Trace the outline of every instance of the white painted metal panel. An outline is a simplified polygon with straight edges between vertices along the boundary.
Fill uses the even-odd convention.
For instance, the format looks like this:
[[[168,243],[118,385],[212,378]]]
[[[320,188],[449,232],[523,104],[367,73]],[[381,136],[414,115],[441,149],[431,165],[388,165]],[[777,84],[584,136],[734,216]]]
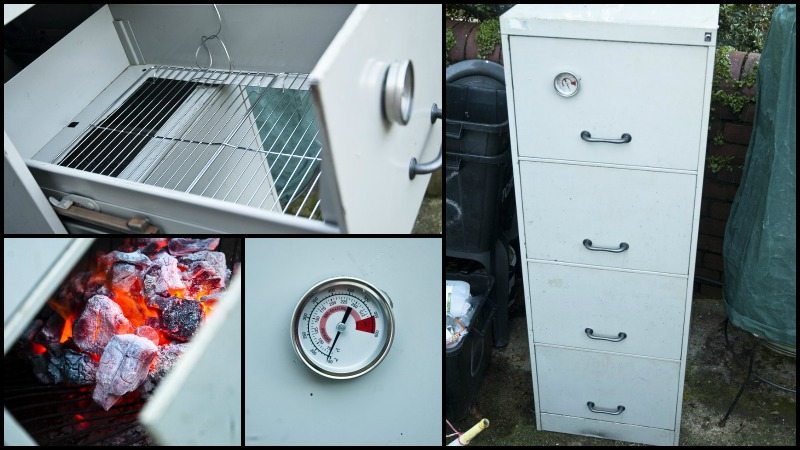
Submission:
[[[33,446],[37,445],[26,431],[4,407],[4,431],[3,435],[4,445],[27,446]]]
[[[326,51],[311,74],[312,90],[321,128],[324,132],[326,144],[323,151],[323,176],[335,182],[329,185],[333,191],[322,191],[324,216],[338,218],[337,223],[350,233],[410,233],[430,176],[421,175],[409,180],[409,166],[412,156],[423,162],[433,159],[438,153],[441,143],[441,120],[431,124],[431,110],[434,103],[442,106],[442,46],[430,44],[440,41],[442,33],[441,5],[358,5]],[[411,118],[406,126],[388,122],[382,114],[383,83],[389,63],[411,59],[414,72],[414,85]]]
[[[526,200],[523,206],[528,258],[579,263],[687,275],[691,238],[695,184],[695,175],[548,163],[520,162],[520,176],[523,196]],[[588,238],[594,246],[618,248],[622,242],[629,245],[628,250],[618,253],[588,250],[582,244]]]
[[[11,141],[4,131],[4,189],[4,234],[31,233],[40,233],[44,234],[57,233],[66,233],[65,228],[58,218]]]
[[[128,60],[118,38],[108,6],[104,6],[38,58],[4,84],[4,130],[12,140],[23,158],[28,159],[60,131],[110,83],[128,66]]]
[[[716,42],[716,35],[718,12],[718,5],[708,4],[684,5],[649,5],[629,4],[623,5],[579,4],[554,4],[550,5],[520,5],[512,9],[501,17],[501,27],[504,34],[517,35],[559,37],[613,41],[662,43],[701,46],[714,46]],[[705,33],[710,33],[708,40]]]
[[[536,344],[538,376],[541,384],[548,389],[540,389],[542,413],[549,413],[580,417],[607,422],[614,422],[668,429],[673,429],[675,417],[675,405],[678,393],[677,381],[681,362],[621,355],[607,352],[587,351]],[[591,412],[587,402],[593,402],[595,409],[616,411],[620,405],[625,410],[619,415]]]
[[[673,445],[679,445],[681,424],[681,415],[682,411],[687,349],[688,345],[688,337],[690,330],[690,325],[694,283],[688,283],[685,296],[686,308],[684,323],[682,355],[682,366],[678,383],[679,389],[675,428],[675,435]],[[689,263],[689,273],[692,278],[695,272],[696,258],[695,250],[697,245],[701,206],[703,191],[703,177],[698,177],[694,203],[694,215],[692,223],[692,241],[691,246],[692,252]],[[715,49],[711,46],[708,50],[705,79],[706,84],[704,93],[703,110],[709,111],[712,92],[712,87],[715,53]],[[697,155],[699,168],[705,168],[706,146],[708,135],[709,114],[703,114],[701,132],[698,138],[700,145],[700,150]]]
[[[4,238],[4,253],[4,355],[67,275],[93,242],[91,238]]]
[[[599,46],[596,41],[566,39],[510,37],[511,51],[532,56],[514,61],[512,72],[516,83],[514,95],[518,125],[516,129],[520,155],[561,160],[584,161],[688,170],[697,170],[698,135],[700,131],[705,80],[695,69],[705,66],[706,48],[614,42],[606,42]],[[578,77],[578,91],[573,97],[560,97],[554,89],[554,78],[561,72],[571,72]],[[631,134],[631,142],[622,144],[587,142],[581,139],[581,131],[588,131],[592,138],[619,139],[623,133]]]
[[[619,423],[599,421],[575,417],[543,413],[540,418],[545,428],[550,431],[591,436],[606,439],[625,440],[638,442],[653,445],[673,445],[674,431]]]
[[[245,388],[245,445],[441,445],[440,425],[442,417],[442,348],[439,344],[440,336],[442,282],[441,239],[248,239],[246,243]],[[294,351],[290,339],[290,322],[294,308],[304,293],[318,281],[336,276],[353,276],[369,282],[386,292],[392,300],[395,317],[395,339],[390,351],[380,365],[364,376],[349,380],[334,380],[322,377],[309,370]]]
[[[684,311],[685,307],[683,297],[686,287],[686,278],[682,277],[556,264],[530,262],[528,266],[529,272],[534,341],[538,343],[545,343],[679,360],[681,356]],[[588,327],[593,331],[593,335],[619,339],[619,333],[625,333],[625,338],[618,342],[590,338],[585,331]]]
[[[10,22],[33,6],[35,4],[4,4],[4,25]]]
[[[354,5],[340,4],[256,4],[218,4],[223,23],[221,36],[230,54],[235,69],[264,71],[309,73],[354,8]],[[147,64],[177,65],[187,67],[195,67],[195,52],[202,36],[209,36],[215,33],[219,26],[215,10],[210,4],[193,5],[189,4],[110,4],[110,9],[114,19],[130,22],[139,48]],[[210,40],[207,45],[212,53],[215,68],[227,68],[228,61],[218,41]],[[201,49],[198,59],[204,67],[209,63],[205,51]]]
[[[312,220],[201,196],[143,184],[41,162],[30,159],[28,165],[37,181],[49,195],[77,194],[96,199],[103,212],[122,217],[138,216],[147,218],[164,233],[207,232],[238,233],[338,233],[339,229],[328,223]]]
[[[202,445],[206,446],[241,445],[241,372],[242,368],[241,351],[241,276],[236,275],[211,315],[192,339],[186,351],[146,404],[139,418],[160,444],[170,445]]]

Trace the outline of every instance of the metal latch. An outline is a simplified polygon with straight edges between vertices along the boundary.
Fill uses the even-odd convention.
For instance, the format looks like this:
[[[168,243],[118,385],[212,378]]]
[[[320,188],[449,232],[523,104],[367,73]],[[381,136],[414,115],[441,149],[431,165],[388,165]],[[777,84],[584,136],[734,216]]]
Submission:
[[[99,204],[92,199],[72,194],[67,194],[60,201],[50,195],[49,200],[57,214],[61,216],[70,218],[96,225],[115,231],[127,233],[134,233],[155,234],[159,232],[158,227],[151,225],[148,218],[136,217],[127,219],[114,216],[100,212]]]

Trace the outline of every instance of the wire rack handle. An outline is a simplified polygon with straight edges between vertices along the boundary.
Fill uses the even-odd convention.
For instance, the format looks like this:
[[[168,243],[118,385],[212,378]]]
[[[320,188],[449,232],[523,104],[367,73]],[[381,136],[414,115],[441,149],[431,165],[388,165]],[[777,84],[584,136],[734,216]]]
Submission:
[[[207,45],[207,41],[216,39],[219,43],[224,51],[229,64],[229,73],[233,70],[231,57],[225,44],[221,37],[218,36],[221,33],[223,24],[220,12],[216,4],[213,4],[218,20],[218,30],[213,35],[207,36],[201,36],[201,43],[197,48],[195,54],[195,62],[197,67],[201,69],[211,69],[213,66],[213,57],[211,52]],[[209,62],[208,68],[201,66],[199,62],[199,55],[201,48],[205,50],[208,56]]]

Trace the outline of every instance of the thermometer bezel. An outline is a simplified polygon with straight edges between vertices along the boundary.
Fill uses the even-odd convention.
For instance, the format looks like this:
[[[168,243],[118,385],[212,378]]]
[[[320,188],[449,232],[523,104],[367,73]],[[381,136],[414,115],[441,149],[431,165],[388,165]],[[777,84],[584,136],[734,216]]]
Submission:
[[[342,276],[322,280],[313,286],[301,297],[294,310],[290,325],[290,336],[294,350],[306,366],[314,372],[326,378],[340,380],[357,378],[371,371],[383,361],[392,345],[394,337],[394,315],[391,300],[387,294],[366,281],[353,277],[346,277]],[[382,310],[386,339],[378,355],[362,367],[354,371],[343,373],[329,371],[321,366],[305,352],[300,341],[299,330],[303,310],[306,305],[318,291],[323,291],[333,286],[338,287],[354,287],[362,290],[374,298]]]
[[[557,94],[562,97],[567,98],[575,96],[578,92],[580,88],[580,80],[577,75],[571,72],[565,71],[560,73],[555,76],[553,82],[554,88]],[[575,90],[570,93],[568,92],[564,92],[559,88],[558,83],[560,78],[566,78],[571,76],[575,81]]]

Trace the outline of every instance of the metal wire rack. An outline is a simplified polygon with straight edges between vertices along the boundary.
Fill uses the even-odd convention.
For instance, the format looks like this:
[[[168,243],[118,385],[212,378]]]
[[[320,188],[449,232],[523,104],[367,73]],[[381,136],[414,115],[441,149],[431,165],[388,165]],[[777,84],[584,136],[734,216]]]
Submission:
[[[160,66],[154,66],[144,70],[140,78],[125,92],[53,161],[58,165],[270,210],[321,220],[318,190],[321,144],[307,85],[308,74],[255,72]]]

